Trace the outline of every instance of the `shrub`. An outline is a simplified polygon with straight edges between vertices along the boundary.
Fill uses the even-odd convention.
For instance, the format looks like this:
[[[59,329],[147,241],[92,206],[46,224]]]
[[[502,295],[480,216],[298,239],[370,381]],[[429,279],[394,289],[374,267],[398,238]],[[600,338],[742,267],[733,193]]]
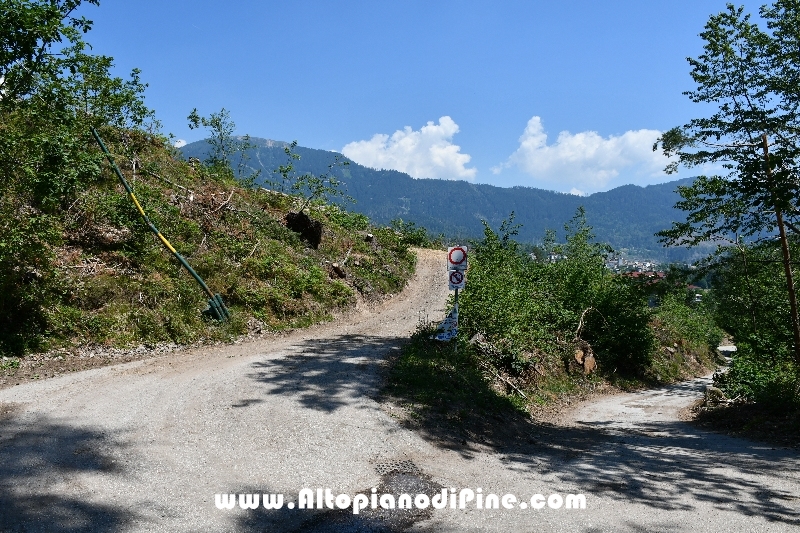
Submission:
[[[769,364],[765,364],[763,355],[759,354],[747,344],[738,344],[736,355],[732,358],[728,372],[715,375],[715,383],[730,397],[751,401],[776,408],[789,405],[800,405],[800,391],[798,391],[798,378],[791,360],[787,359],[775,359]]]

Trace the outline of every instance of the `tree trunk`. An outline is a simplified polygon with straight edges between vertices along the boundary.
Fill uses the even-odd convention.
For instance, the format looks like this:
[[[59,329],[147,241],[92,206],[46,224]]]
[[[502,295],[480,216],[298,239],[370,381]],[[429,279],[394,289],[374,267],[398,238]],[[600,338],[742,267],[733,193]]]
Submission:
[[[754,336],[758,335],[756,312],[756,300],[753,292],[751,278],[750,280],[748,265],[744,246],[740,243],[738,234],[736,240],[736,245],[742,255],[745,277],[747,284],[750,301],[749,309],[751,317],[753,332]]]
[[[794,338],[794,352],[796,364],[800,367],[800,321],[798,318],[798,310],[796,294],[791,267],[790,253],[781,211],[776,208],[776,217],[778,222],[781,244],[783,255],[783,262],[789,295],[791,315]]]
[[[800,319],[798,319],[798,311],[796,294],[791,266],[790,252],[781,210],[775,203],[775,211],[783,256],[783,261],[785,274],[789,296],[791,317],[794,341],[794,355],[796,364],[800,367]],[[766,171],[769,182],[772,183],[772,171],[770,165],[767,135],[763,133],[762,140]]]

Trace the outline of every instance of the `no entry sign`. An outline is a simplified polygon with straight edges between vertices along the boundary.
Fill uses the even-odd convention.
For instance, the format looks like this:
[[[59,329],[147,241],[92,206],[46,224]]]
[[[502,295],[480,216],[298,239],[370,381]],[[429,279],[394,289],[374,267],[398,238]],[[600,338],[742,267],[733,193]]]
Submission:
[[[447,257],[448,265],[448,270],[463,271],[467,269],[467,246],[456,246],[448,248],[448,253]]]
[[[463,271],[449,271],[449,290],[462,289],[465,287],[465,275]]]

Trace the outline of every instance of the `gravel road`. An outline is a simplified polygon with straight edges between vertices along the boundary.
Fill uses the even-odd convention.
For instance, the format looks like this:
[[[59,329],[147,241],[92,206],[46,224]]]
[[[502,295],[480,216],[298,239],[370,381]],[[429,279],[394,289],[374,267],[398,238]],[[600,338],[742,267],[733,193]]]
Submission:
[[[702,379],[655,391],[606,397],[576,407],[559,425],[531,424],[528,437],[501,448],[472,443],[449,447],[400,426],[391,415],[392,407],[376,402],[384,359],[397,350],[423,317],[442,317],[447,294],[441,252],[420,251],[417,272],[404,292],[375,308],[361,308],[347,317],[274,339],[201,349],[77,373],[0,390],[0,531],[40,532],[327,531],[554,531],[800,531],[800,459],[795,452],[705,432],[679,421],[678,412],[700,395]],[[370,494],[371,486],[401,491],[482,488],[484,494],[515,494],[526,501],[534,494],[585,494],[586,509],[475,509],[429,510],[405,521],[375,515],[325,511],[216,509],[215,493],[282,493],[295,502],[300,488],[330,488],[333,494]],[[389,464],[408,467],[391,472]]]

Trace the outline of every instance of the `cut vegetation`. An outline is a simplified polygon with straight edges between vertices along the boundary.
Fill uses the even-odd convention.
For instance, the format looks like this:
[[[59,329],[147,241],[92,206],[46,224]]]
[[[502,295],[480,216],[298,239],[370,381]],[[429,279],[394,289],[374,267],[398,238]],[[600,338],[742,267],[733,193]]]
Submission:
[[[124,346],[170,342],[184,344],[203,339],[223,339],[242,334],[255,327],[273,331],[304,326],[330,317],[333,311],[354,305],[357,292],[371,300],[400,290],[413,269],[414,257],[395,230],[371,226],[366,218],[322,203],[312,204],[305,217],[319,226],[322,238],[313,245],[285,224],[303,199],[267,190],[244,188],[223,169],[180,160],[159,137],[108,128],[104,135],[122,170],[126,173],[149,217],[232,310],[232,320],[220,323],[202,318],[206,296],[175,259],[149,231],[110,169],[98,166],[96,173],[74,190],[47,217],[47,240],[41,239],[38,265],[24,264],[24,257],[5,257],[19,260],[16,270],[25,281],[14,292],[35,292],[35,299],[7,301],[1,345],[7,356],[62,346],[93,344]],[[5,204],[16,204],[17,210],[36,209],[23,194],[4,197]],[[97,149],[87,136],[85,150],[92,156]]]

